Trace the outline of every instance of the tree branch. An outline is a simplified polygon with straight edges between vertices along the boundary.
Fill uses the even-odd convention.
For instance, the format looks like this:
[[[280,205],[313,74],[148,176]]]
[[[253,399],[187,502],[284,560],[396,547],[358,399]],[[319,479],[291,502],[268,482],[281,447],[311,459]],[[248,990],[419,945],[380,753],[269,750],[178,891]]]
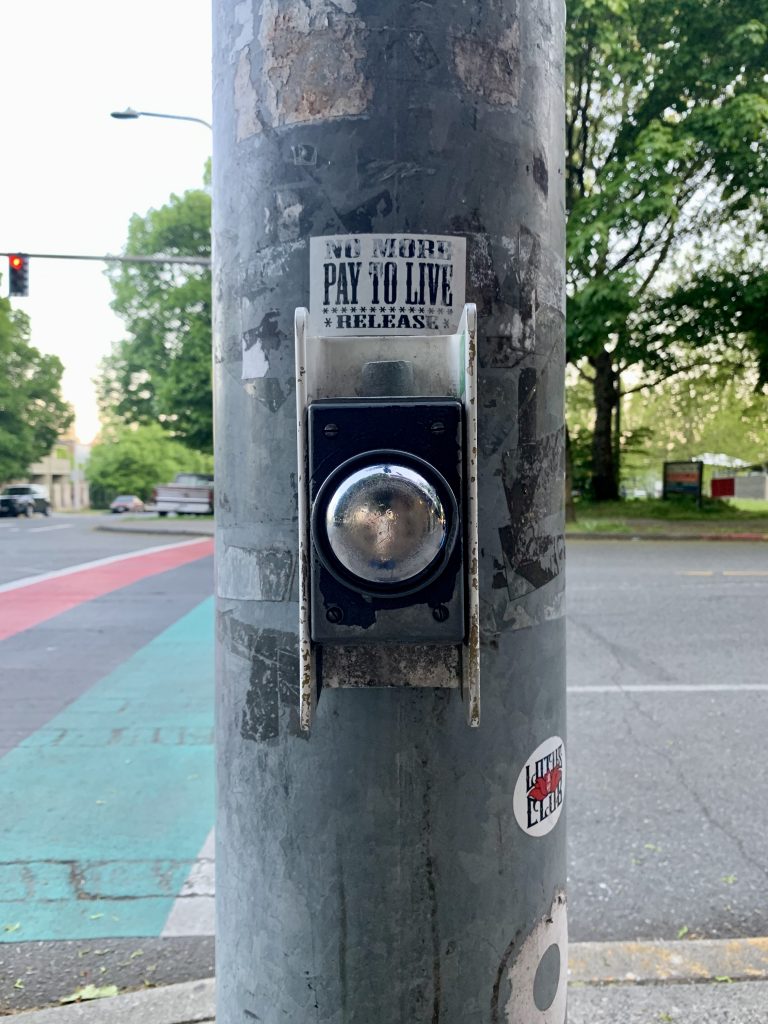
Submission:
[[[620,271],[633,259],[637,252],[641,249],[648,226],[647,222],[641,225],[637,241],[624,255],[616,264],[607,271],[610,274],[616,273]]]
[[[622,395],[627,395],[653,388],[679,374],[686,373],[704,366],[709,365],[709,360],[699,360],[684,366],[672,368],[667,372],[658,377],[653,381],[647,381],[630,388],[623,389]]]

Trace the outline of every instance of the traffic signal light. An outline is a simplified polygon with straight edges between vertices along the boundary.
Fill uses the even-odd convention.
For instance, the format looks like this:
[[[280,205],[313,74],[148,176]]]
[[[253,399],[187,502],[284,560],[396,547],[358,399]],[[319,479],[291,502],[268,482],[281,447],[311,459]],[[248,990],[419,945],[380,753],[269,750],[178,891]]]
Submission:
[[[13,254],[9,256],[9,295],[13,297],[22,297],[28,295],[29,285],[29,262],[28,257],[24,254]]]

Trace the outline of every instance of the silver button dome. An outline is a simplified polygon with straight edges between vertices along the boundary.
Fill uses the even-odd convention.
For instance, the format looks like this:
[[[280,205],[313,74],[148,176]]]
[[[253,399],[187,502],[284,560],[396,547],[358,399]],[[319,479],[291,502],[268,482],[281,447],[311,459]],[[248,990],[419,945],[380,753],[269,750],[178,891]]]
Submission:
[[[325,526],[330,549],[343,567],[361,579],[378,584],[401,583],[413,578],[430,566],[446,544],[448,529],[445,511],[435,487],[421,474],[410,467],[393,463],[379,463],[354,471],[338,485],[331,496],[326,509]]]

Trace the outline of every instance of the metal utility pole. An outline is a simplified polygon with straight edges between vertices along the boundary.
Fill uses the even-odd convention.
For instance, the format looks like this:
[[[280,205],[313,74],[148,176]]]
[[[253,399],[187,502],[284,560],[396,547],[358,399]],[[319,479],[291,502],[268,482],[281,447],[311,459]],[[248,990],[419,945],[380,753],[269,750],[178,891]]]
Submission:
[[[562,1024],[566,1020],[564,577],[563,508],[564,221],[563,114],[564,9],[560,0],[485,3],[348,0],[217,0],[214,4],[214,234],[218,695],[217,951],[218,1024],[537,1024]],[[466,240],[466,299],[478,306],[478,343],[480,652],[482,711],[479,727],[471,728],[458,690],[414,686],[323,688],[307,735],[299,719],[298,559],[294,310],[310,304],[310,238],[401,234],[457,236]]]

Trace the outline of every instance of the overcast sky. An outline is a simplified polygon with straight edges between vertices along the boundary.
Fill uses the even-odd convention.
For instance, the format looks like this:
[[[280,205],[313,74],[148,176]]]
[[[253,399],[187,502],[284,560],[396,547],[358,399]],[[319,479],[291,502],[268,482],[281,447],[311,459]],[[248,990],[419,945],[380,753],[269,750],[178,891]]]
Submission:
[[[0,252],[99,254],[122,252],[130,216],[164,204],[170,195],[201,186],[205,162],[211,151],[210,131],[200,124],[145,118],[130,122],[112,119],[109,112],[126,108],[211,118],[210,53],[210,0],[0,0],[0,66],[3,72],[0,178]],[[59,355],[65,365],[64,394],[76,406],[76,428],[81,441],[91,441],[99,426],[92,380],[102,357],[122,334],[122,323],[110,310],[111,291],[100,263],[53,260],[31,260],[29,298],[10,300],[31,315],[32,343],[41,350]],[[8,294],[7,259],[2,256],[0,294]]]

